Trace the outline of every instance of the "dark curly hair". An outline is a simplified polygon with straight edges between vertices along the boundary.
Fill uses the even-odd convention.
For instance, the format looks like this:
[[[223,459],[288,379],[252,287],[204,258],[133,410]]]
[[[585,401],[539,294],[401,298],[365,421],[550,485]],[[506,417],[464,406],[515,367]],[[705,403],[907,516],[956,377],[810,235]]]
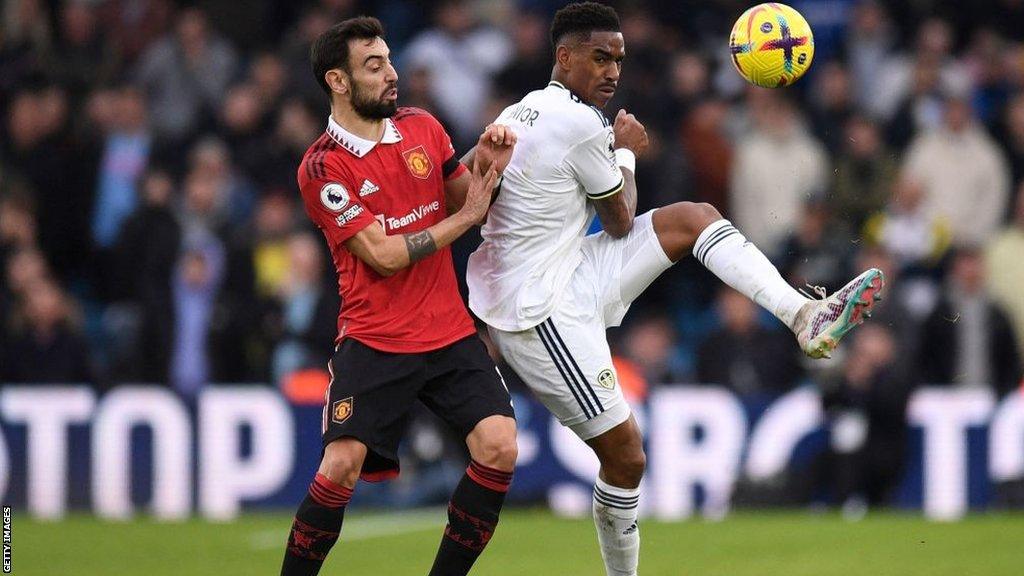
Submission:
[[[353,40],[369,40],[379,37],[384,38],[384,27],[377,18],[361,16],[348,19],[334,25],[318,37],[312,44],[310,50],[310,60],[313,71],[319,84],[326,94],[330,97],[331,91],[325,79],[325,75],[327,71],[337,68],[350,72],[349,63],[349,48],[348,41]]]
[[[559,43],[565,36],[570,35],[582,36],[597,31],[607,31],[616,32],[620,31],[620,24],[618,16],[614,8],[600,3],[587,1],[570,4],[555,13],[550,31],[552,47],[557,47]]]

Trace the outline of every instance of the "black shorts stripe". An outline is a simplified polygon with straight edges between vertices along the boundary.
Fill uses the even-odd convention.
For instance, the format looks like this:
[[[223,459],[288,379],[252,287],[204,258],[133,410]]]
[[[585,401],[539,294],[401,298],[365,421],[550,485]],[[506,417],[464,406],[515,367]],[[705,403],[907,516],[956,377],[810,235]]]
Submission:
[[[718,230],[698,249],[697,258],[701,263],[706,265],[705,260],[712,248],[729,236],[740,233],[732,226],[728,225]]]
[[[593,399],[598,408],[599,413],[603,413],[605,410],[598,397],[570,352],[568,348],[555,327],[550,317],[546,322],[566,355],[571,363],[583,384],[586,390]]]
[[[582,394],[582,390],[577,390],[577,386],[575,378],[569,370],[567,365],[563,368],[564,359],[554,346],[553,340],[549,341],[550,337],[545,331],[545,326],[542,324],[536,327],[539,336],[553,362],[562,376],[577,402],[583,410],[585,416],[589,419],[597,415],[593,407],[588,399]]]

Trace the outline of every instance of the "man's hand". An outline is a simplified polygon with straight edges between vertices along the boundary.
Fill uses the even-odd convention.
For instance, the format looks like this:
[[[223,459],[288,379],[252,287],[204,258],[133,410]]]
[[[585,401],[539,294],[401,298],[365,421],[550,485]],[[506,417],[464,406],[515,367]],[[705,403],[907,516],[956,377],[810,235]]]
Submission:
[[[515,134],[510,127],[499,124],[492,124],[487,126],[485,130],[479,139],[475,149],[475,164],[481,168],[483,175],[493,165],[498,175],[502,174],[504,170],[510,162],[513,150],[517,139]]]
[[[480,160],[478,156],[473,168],[465,201],[458,214],[464,214],[470,223],[475,224],[483,221],[491,202],[492,191],[497,181],[497,171],[493,162],[485,173],[482,169]]]
[[[640,157],[649,144],[648,136],[644,127],[632,114],[627,113],[624,109],[620,109],[615,119],[613,128],[615,140],[614,144],[615,148],[626,148],[632,151],[636,157]]]

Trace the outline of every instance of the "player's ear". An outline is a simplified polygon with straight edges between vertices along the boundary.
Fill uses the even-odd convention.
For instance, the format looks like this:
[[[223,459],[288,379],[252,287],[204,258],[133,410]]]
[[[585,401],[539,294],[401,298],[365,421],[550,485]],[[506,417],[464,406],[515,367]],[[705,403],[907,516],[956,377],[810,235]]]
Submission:
[[[325,80],[332,91],[342,94],[347,94],[350,88],[349,85],[350,79],[339,69],[333,69],[325,72]]]
[[[568,70],[570,62],[572,51],[566,44],[559,44],[556,48],[555,57],[556,65],[564,70]]]

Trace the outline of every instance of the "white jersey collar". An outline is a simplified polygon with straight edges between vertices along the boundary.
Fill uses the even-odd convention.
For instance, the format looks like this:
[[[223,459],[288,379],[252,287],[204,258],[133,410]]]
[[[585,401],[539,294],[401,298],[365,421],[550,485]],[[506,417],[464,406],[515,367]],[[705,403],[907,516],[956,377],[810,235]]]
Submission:
[[[377,141],[365,139],[346,130],[329,115],[326,131],[339,145],[360,159],[368,154],[378,143]],[[402,140],[402,136],[391,119],[384,119],[384,131],[379,143],[388,144],[396,143]]]

